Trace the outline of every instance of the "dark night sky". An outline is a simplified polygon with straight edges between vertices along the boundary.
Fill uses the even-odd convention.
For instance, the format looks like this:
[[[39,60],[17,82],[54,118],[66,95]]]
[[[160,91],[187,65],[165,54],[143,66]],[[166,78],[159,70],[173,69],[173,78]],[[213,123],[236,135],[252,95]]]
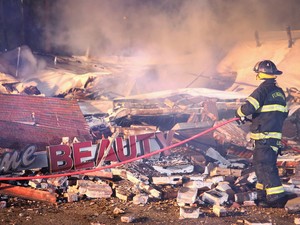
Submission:
[[[203,51],[204,46],[219,49],[226,49],[231,47],[237,40],[253,38],[253,34],[255,30],[262,32],[272,30],[285,30],[288,25],[293,29],[300,29],[300,0],[294,0],[83,0],[0,0],[2,15],[0,21],[2,27],[0,44],[2,49],[5,44],[8,49],[14,48],[21,44],[26,44],[35,49],[61,49],[78,54],[83,54],[88,47],[93,55],[122,54],[129,50],[133,52],[141,50],[158,54],[167,53],[186,54],[184,53]],[[20,33],[24,29],[24,34]],[[26,38],[23,42],[21,38]]]

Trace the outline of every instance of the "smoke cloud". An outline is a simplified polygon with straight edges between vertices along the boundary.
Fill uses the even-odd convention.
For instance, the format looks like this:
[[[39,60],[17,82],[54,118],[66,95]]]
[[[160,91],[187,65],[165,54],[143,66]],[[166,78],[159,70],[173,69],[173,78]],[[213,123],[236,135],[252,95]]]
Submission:
[[[207,80],[201,78],[197,79],[198,74],[211,75],[215,73],[216,64],[238,40],[249,39],[254,39],[254,31],[278,30],[284,30],[287,25],[295,26],[300,14],[297,10],[299,3],[295,0],[282,1],[278,0],[250,0],[244,1],[234,0],[108,0],[60,0],[54,8],[58,22],[53,29],[54,34],[51,38],[52,45],[64,47],[73,54],[85,55],[88,50],[91,57],[101,57],[116,56],[127,59],[135,59],[131,63],[138,65],[146,65],[151,66],[143,76],[147,76],[147,82],[153,78],[153,88],[162,89],[167,82],[157,82],[168,79],[168,88],[207,86]]]

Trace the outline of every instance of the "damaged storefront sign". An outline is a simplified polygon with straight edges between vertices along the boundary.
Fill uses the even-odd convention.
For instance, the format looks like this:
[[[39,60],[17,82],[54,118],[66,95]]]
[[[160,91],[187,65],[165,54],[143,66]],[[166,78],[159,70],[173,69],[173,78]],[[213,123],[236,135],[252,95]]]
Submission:
[[[1,173],[9,173],[17,171],[39,168],[49,168],[50,172],[66,171],[71,170],[76,170],[92,168],[98,165],[101,160],[110,161],[126,161],[162,148],[171,145],[173,131],[169,132],[161,132],[131,136],[129,136],[127,140],[121,137],[116,137],[112,144],[109,139],[98,140],[98,143],[94,144],[90,141],[68,144],[68,143],[57,145],[52,145],[48,146],[46,151],[36,151],[35,145],[32,145],[20,151],[12,150],[1,155],[0,158]],[[109,151],[106,156],[105,151]]]
[[[44,153],[41,154],[41,152],[36,152],[36,145],[32,145],[27,147],[23,150],[21,151],[10,151],[3,153],[0,157],[0,172],[3,173],[8,173],[14,171],[18,171],[28,169],[37,168],[41,168],[47,165],[47,158],[46,158]]]

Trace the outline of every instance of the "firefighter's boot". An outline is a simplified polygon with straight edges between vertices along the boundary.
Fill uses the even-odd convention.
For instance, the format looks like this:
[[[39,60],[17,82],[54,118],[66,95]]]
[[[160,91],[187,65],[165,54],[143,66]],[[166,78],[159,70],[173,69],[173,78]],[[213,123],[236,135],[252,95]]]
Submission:
[[[266,191],[264,190],[259,190],[255,191],[257,192],[257,200],[255,201],[257,205],[257,206],[265,208],[266,207],[268,207],[266,195]]]
[[[280,194],[276,194],[268,195],[266,196],[267,200],[267,201],[269,208],[284,208],[286,203],[287,203],[288,199],[287,195],[284,193],[278,193]]]

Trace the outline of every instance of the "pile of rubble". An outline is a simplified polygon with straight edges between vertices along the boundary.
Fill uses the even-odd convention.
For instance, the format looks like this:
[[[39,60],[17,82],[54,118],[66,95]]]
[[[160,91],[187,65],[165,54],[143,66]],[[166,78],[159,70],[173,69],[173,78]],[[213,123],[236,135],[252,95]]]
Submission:
[[[256,177],[252,167],[252,144],[247,140],[248,126],[229,123],[224,126],[217,126],[228,119],[234,117],[234,112],[245,100],[245,96],[238,93],[201,88],[189,88],[156,92],[124,97],[112,92],[100,93],[95,84],[105,83],[114,84],[103,68],[96,68],[93,74],[85,74],[80,76],[68,74],[63,76],[76,83],[66,82],[57,73],[56,69],[47,72],[47,76],[54,77],[64,83],[55,93],[48,93],[44,98],[35,85],[26,87],[17,80],[27,71],[3,71],[10,74],[0,74],[3,78],[0,87],[2,111],[0,123],[3,128],[0,132],[0,207],[9,207],[9,197],[18,197],[31,200],[59,204],[90,199],[115,198],[138,205],[145,205],[150,202],[173,199],[179,208],[179,218],[198,218],[203,208],[209,207],[217,217],[229,215],[240,206],[254,206],[257,196],[255,189]],[[288,212],[299,212],[300,208],[298,196],[300,192],[300,157],[294,149],[287,148],[283,156],[279,156],[277,163],[284,186],[291,199],[285,207]],[[284,125],[283,134],[288,146],[298,147],[300,135],[299,111],[299,91],[291,88],[288,92],[289,108],[289,116]],[[145,155],[164,148],[168,149],[150,157],[140,159],[139,155]],[[190,139],[195,135],[213,127],[217,128],[201,137]],[[43,177],[65,171],[76,170],[69,175],[63,174],[47,178]],[[44,83],[40,77],[31,79],[41,87]],[[13,180],[17,176],[25,177],[30,176],[36,179]],[[2,181],[2,177],[11,177],[11,181]],[[26,145],[38,146],[24,149]],[[61,58],[55,58],[55,62],[60,62]],[[125,163],[129,158],[131,163]],[[72,62],[67,61],[65,66]],[[174,143],[179,145],[171,147]],[[14,110],[17,105],[19,110]]]
[[[198,218],[201,213],[200,208],[212,207],[214,213],[219,217],[229,215],[237,208],[241,206],[255,205],[257,194],[254,188],[256,177],[251,166],[251,160],[252,152],[250,148],[242,150],[229,148],[223,156],[212,147],[204,151],[188,145],[172,149],[172,153],[167,156],[160,154],[148,159],[144,159],[117,167],[79,175],[64,176],[46,179],[37,177],[44,175],[43,170],[35,171],[23,171],[22,176],[36,176],[36,179],[27,181],[11,181],[0,184],[0,193],[2,197],[1,208],[6,206],[5,196],[15,196],[31,200],[44,201],[55,204],[61,204],[67,202],[75,202],[83,199],[116,198],[139,205],[144,205],[149,202],[170,199],[176,199],[180,212],[179,218]],[[283,181],[285,190],[292,196],[296,196],[300,193],[299,165],[300,157],[288,150],[284,156],[279,157],[278,164]],[[285,207],[290,212],[295,212],[299,210],[298,198],[293,198]]]

